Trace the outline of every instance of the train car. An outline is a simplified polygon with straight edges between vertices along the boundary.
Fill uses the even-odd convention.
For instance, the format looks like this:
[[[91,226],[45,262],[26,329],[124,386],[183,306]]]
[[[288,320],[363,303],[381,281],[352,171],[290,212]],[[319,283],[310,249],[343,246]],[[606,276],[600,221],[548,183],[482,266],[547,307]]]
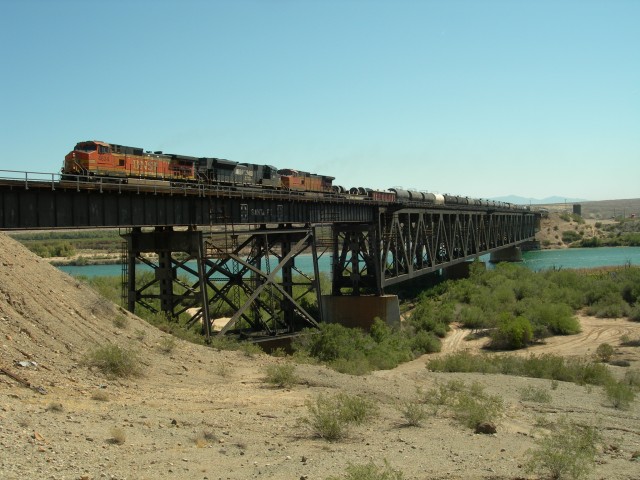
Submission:
[[[398,202],[403,202],[412,200],[411,199],[411,197],[408,191],[398,188],[393,187],[395,188],[390,188],[388,189],[389,191],[394,193]]]
[[[160,152],[145,152],[142,148],[129,147],[98,141],[84,141],[78,143],[70,153],[66,155],[62,169],[63,176],[102,177],[158,179],[163,179],[195,180],[194,160],[190,157],[165,155]]]
[[[308,192],[332,192],[332,184],[334,177],[313,174],[291,169],[281,169],[277,171],[280,176],[282,187],[284,189],[295,191]]]
[[[424,199],[425,203],[436,205],[444,205],[445,202],[444,197],[442,194],[430,192],[423,192]]]
[[[197,170],[200,179],[207,183],[213,184],[232,185],[234,178],[234,172],[238,162],[217,158],[202,157],[198,159]]]
[[[425,197],[423,193],[421,192],[409,190],[408,192],[410,197],[411,201],[416,202],[421,202],[421,203],[425,201]]]
[[[396,195],[394,192],[388,191],[371,190],[369,193],[369,197],[374,201],[394,203],[396,200]]]

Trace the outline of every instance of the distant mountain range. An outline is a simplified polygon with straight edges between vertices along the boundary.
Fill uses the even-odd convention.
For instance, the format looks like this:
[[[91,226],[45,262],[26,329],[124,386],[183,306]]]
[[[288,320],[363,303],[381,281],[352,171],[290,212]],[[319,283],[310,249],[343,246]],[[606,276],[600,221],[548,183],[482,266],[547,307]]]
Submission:
[[[529,198],[513,195],[497,197],[492,198],[492,200],[507,202],[515,204],[527,205],[534,204],[547,204],[564,203],[571,204],[575,203],[589,201],[585,199],[575,198],[569,198],[557,196],[553,196],[541,199]]]

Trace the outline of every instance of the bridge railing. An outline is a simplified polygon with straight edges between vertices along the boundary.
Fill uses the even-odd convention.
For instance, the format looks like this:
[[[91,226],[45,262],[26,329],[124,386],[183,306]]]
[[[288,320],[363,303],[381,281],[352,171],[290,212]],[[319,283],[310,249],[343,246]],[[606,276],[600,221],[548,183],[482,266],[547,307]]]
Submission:
[[[75,175],[56,173],[7,170],[0,170],[0,182],[5,184],[10,182],[12,186],[21,185],[27,190],[31,187],[45,188],[50,187],[52,191],[58,188],[72,188],[78,191],[84,190],[104,192],[109,191],[177,195],[191,195],[203,197],[261,198],[285,200],[320,201],[324,203],[361,203],[380,204],[367,197],[346,196],[329,192],[309,192],[290,190],[279,190],[263,189],[259,186],[243,185],[227,185],[207,184],[155,179],[121,178],[114,177]]]
[[[26,189],[31,185],[37,184],[38,186],[42,186],[44,184],[49,184],[54,188],[59,181],[61,177],[59,173],[41,172],[6,170],[0,170],[0,180],[21,181]]]

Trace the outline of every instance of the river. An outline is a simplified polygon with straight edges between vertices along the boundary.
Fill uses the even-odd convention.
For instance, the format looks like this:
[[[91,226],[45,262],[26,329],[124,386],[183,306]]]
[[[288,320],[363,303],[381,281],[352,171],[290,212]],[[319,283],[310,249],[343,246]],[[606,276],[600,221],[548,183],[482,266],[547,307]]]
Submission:
[[[635,265],[640,265],[640,247],[601,247],[597,248],[584,248],[553,250],[544,250],[527,252],[523,253],[523,265],[535,271],[553,268],[590,268],[606,266]],[[60,269],[72,275],[89,277],[104,276],[120,276],[122,271],[121,265],[58,266]],[[311,255],[300,255],[296,260],[296,267],[304,272],[313,273]],[[330,256],[326,254],[319,259],[319,267],[321,271],[330,272]],[[139,271],[152,270],[148,266],[141,264],[136,267]],[[488,256],[483,256],[482,260],[488,260]],[[195,264],[190,266],[195,269]]]

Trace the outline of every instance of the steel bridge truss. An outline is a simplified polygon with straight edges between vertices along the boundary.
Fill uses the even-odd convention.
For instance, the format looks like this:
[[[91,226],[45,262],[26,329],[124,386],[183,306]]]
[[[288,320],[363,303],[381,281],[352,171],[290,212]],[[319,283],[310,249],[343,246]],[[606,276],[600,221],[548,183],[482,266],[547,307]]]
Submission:
[[[239,336],[257,338],[291,334],[305,327],[317,327],[322,315],[320,302],[314,302],[319,295],[319,275],[314,227],[308,226],[301,228],[281,225],[275,228],[262,227],[232,233],[224,232],[205,235],[198,230],[178,231],[158,227],[152,232],[142,232],[139,228],[123,236],[127,241],[127,257],[125,279],[129,310],[134,311],[136,304],[156,312],[161,311],[174,318],[192,309],[196,312],[186,324],[191,325],[200,324],[204,335],[208,338],[212,335],[235,334]],[[136,286],[136,265],[139,261],[151,267],[154,273],[151,279],[140,287]],[[295,260],[300,254],[310,254],[313,261],[314,275],[310,276],[296,267]],[[221,326],[215,320],[221,317],[227,317]],[[144,253],[155,253],[153,261]]]
[[[534,238],[537,224],[536,216],[530,213],[514,212],[487,212],[451,210],[402,209],[395,211],[380,211],[378,225],[358,224],[335,224],[334,232],[333,295],[354,295],[367,294],[380,295],[385,287],[443,269],[494,251],[518,245]]]

